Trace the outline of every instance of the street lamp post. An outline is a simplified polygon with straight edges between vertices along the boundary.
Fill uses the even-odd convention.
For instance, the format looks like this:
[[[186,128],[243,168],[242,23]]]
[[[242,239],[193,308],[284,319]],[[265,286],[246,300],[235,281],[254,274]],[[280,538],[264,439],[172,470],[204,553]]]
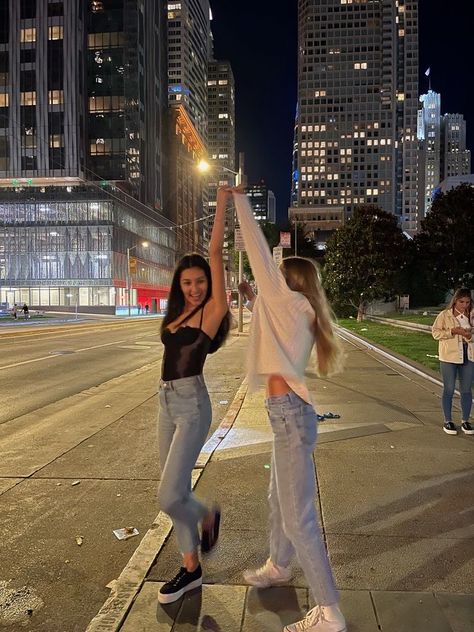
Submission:
[[[130,317],[131,313],[131,302],[132,282],[130,266],[130,252],[136,248],[137,248],[139,244],[135,245],[127,248],[127,294],[128,314]],[[145,248],[149,247],[148,246],[148,242],[144,241],[140,245]]]
[[[236,187],[240,185],[242,181],[242,173],[240,167],[238,171],[235,171],[220,164],[215,166],[217,168],[230,173],[234,175],[234,184]],[[238,292],[238,332],[243,333],[243,299],[240,292]],[[240,285],[243,280],[243,254],[241,250],[239,250],[238,271],[238,284]],[[207,161],[201,160],[198,165],[198,169],[202,172],[208,171],[211,167]]]

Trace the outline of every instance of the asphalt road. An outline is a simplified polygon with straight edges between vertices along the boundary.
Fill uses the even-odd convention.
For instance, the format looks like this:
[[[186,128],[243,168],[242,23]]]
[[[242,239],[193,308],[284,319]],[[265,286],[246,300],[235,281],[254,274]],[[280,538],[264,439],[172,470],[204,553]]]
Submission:
[[[162,355],[162,346],[159,335],[160,319],[122,321],[90,322],[60,326],[31,328],[17,328],[13,331],[2,331],[0,339],[0,378],[2,405],[0,409],[0,424],[72,395],[160,359]]]

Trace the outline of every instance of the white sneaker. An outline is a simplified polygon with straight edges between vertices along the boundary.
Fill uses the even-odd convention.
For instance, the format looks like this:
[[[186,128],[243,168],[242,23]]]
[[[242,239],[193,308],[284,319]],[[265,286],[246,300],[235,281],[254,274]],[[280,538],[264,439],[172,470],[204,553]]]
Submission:
[[[341,613],[337,618],[337,620],[329,620],[325,614],[324,607],[316,606],[307,613],[306,617],[302,620],[286,626],[283,632],[347,632],[345,620]]]
[[[248,584],[261,588],[284,584],[290,580],[292,576],[292,571],[288,568],[275,565],[269,558],[262,567],[254,570],[247,570],[243,572],[243,577]]]

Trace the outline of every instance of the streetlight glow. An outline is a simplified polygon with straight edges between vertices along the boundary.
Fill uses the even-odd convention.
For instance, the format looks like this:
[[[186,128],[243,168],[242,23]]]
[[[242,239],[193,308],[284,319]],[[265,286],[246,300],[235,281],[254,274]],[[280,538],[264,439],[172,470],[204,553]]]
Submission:
[[[202,159],[201,159],[197,165],[197,169],[202,173],[205,173],[210,170],[210,165],[206,160]]]

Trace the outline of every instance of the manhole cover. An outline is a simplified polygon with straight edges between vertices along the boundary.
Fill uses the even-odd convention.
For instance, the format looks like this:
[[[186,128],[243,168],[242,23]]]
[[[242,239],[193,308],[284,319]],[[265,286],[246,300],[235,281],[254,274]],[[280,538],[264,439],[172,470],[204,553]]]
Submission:
[[[8,627],[15,624],[27,622],[33,615],[38,610],[45,604],[37,594],[35,590],[29,587],[25,586],[18,588],[11,588],[8,581],[0,581],[0,627]]]

